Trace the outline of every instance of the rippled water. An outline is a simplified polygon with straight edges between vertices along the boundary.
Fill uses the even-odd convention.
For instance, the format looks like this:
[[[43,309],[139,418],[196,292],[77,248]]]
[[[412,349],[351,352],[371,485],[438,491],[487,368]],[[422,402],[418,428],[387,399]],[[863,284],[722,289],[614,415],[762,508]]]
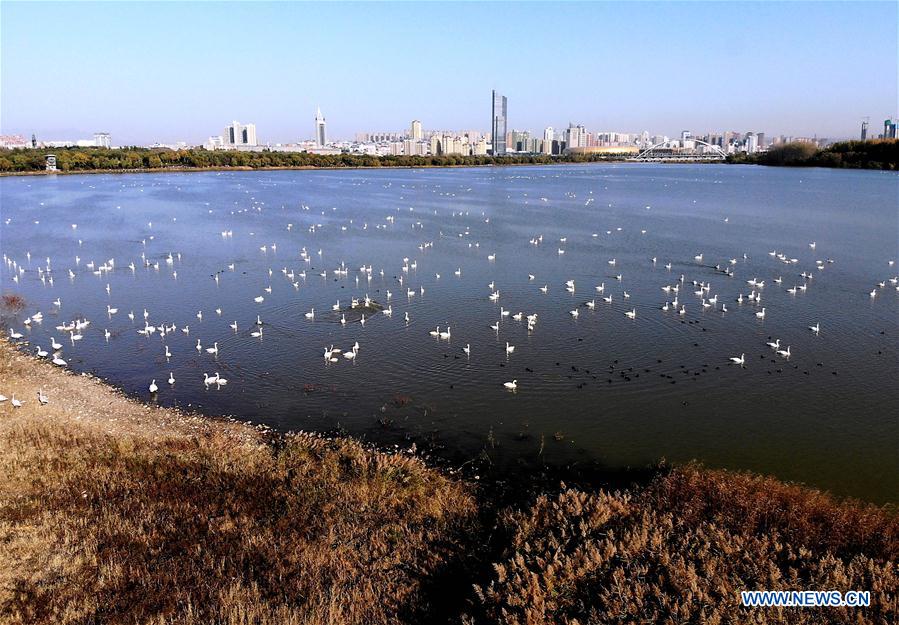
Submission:
[[[474,456],[486,447],[495,462],[596,460],[612,468],[697,458],[713,466],[751,469],[878,501],[899,500],[899,407],[897,341],[899,294],[889,281],[899,270],[887,262],[897,257],[899,177],[894,173],[699,165],[591,165],[577,166],[410,170],[229,172],[0,178],[1,252],[25,270],[14,284],[11,261],[0,267],[3,291],[24,295],[28,308],[3,322],[47,350],[52,336],[64,345],[61,354],[72,369],[91,371],[146,399],[152,378],[161,388],[154,401],[249,418],[287,429],[342,429],[383,442],[409,435],[437,440],[449,451]],[[393,314],[341,325],[331,305],[367,295],[385,306],[389,289]],[[753,276],[763,280],[764,321],[752,302],[736,303]],[[682,273],[685,315],[660,311]],[[357,360],[325,363],[322,349],[331,344],[348,350],[358,340]],[[85,316],[91,323],[74,344],[55,326]],[[139,336],[145,308],[153,325],[178,324],[169,336]],[[703,310],[692,281],[709,282],[718,306]],[[539,315],[535,327],[499,315],[501,309]],[[765,345],[776,337],[792,349],[789,361]],[[203,372],[229,378],[227,386],[203,385]],[[111,260],[115,268],[96,276],[86,265]],[[428,336],[437,325],[452,328],[449,342]],[[593,287],[602,283],[614,302],[605,304]],[[40,310],[44,320],[26,327],[22,320]],[[775,250],[799,261],[787,265],[768,253]],[[263,322],[263,337],[252,338],[257,314]],[[49,256],[53,284],[40,280]],[[497,302],[488,300],[490,281],[501,292]],[[808,282],[808,289],[791,296],[785,289]],[[734,278],[715,270],[715,264],[734,268]],[[502,386],[515,378],[519,387],[513,394]],[[728,363],[745,352],[745,368]],[[217,358],[204,352],[218,341]],[[347,276],[332,273],[344,263]],[[820,322],[820,335],[806,329]]]

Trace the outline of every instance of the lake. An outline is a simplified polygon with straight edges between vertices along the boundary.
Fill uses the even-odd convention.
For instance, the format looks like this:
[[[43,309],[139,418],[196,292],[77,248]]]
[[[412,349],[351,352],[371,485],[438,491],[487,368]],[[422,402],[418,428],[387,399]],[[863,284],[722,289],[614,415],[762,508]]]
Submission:
[[[92,372],[144,400],[247,419],[284,430],[343,430],[384,445],[429,442],[456,459],[486,454],[497,467],[594,462],[613,469],[698,459],[710,466],[748,469],[878,502],[899,501],[899,294],[895,286],[899,223],[897,173],[717,165],[595,164],[494,168],[205,172],[0,178],[1,291],[25,297],[25,309],[2,319],[33,351],[57,341],[69,369]],[[367,295],[393,315],[346,309]],[[78,319],[91,321],[74,341],[59,327]],[[322,356],[330,345],[348,352],[358,342],[356,358]],[[142,335],[145,309],[149,325],[176,329]],[[766,345],[779,339],[787,358]],[[40,311],[44,318],[26,325],[23,320]],[[203,383],[217,373],[227,384]],[[147,388],[154,378],[160,390],[152,397]],[[437,326],[450,337],[430,336]]]

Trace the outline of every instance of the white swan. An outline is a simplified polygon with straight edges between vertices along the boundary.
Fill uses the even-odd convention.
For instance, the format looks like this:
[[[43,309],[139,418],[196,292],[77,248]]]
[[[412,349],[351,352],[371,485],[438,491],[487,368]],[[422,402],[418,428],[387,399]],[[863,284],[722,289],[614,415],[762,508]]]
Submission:
[[[447,330],[444,332],[439,333],[439,338],[449,340],[451,337],[451,327],[447,325]]]
[[[463,352],[468,356],[470,356],[470,344],[465,344],[467,345],[463,348]]]
[[[761,311],[755,313],[756,317],[760,319],[764,319],[766,315],[766,309],[764,306]]]
[[[48,356],[48,352],[45,350],[41,350],[40,346],[36,346],[36,352],[35,352],[37,356],[42,358]]]
[[[817,335],[820,331],[820,323],[818,322],[813,326],[808,326],[808,329],[815,333]]]
[[[515,346],[510,345],[509,342],[506,342],[506,346],[505,349],[507,354],[510,354],[514,352],[515,348]]]
[[[170,372],[170,375],[168,379],[168,384],[173,385],[175,382],[174,375],[173,377],[173,372]]]
[[[504,385],[505,388],[511,390],[516,390],[517,388],[517,379],[510,382],[505,382]]]
[[[776,351],[779,350],[780,346],[780,339],[778,338],[773,342],[766,342],[767,346]]]
[[[158,391],[158,387],[156,384],[155,379],[153,379],[148,387],[151,394],[155,393]]]
[[[783,357],[788,358],[791,356],[791,349],[789,345],[786,350],[779,350],[778,349],[777,354]]]
[[[435,330],[433,330],[429,331],[430,336],[434,337],[438,337],[440,333],[440,326],[438,325]]]
[[[735,364],[738,364],[742,366],[745,364],[745,353],[744,353],[739,357],[730,357],[730,361]]]
[[[217,342],[214,342],[214,346],[211,348],[206,348],[206,352],[211,354],[218,355],[218,351]]]
[[[636,317],[636,312],[635,308],[630,311],[625,312],[625,314],[628,318],[633,319]]]
[[[305,318],[308,319],[314,319],[315,314],[314,310],[314,306],[310,311],[304,314]]]

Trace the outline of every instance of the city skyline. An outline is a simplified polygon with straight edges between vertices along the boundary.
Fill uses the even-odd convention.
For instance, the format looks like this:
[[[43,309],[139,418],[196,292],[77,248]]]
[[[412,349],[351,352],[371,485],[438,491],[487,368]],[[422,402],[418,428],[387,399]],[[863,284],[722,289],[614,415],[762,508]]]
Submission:
[[[464,12],[445,5],[367,5],[365,20],[346,5],[218,4],[213,12],[196,5],[75,5],[4,2],[2,26],[2,110],[0,133],[57,139],[86,136],[102,128],[124,145],[182,141],[201,144],[224,119],[252,120],[258,127],[260,144],[315,139],[308,111],[328,110],[328,138],[350,138],[360,131],[407,129],[410,119],[420,119],[425,128],[473,128],[489,132],[483,94],[494,89],[515,103],[506,127],[540,133],[547,126],[565,128],[569,122],[595,129],[677,135],[683,128],[701,132],[757,128],[775,134],[857,137],[862,119],[869,117],[874,126],[896,115],[896,5],[892,3],[704,4],[700,7],[674,3],[546,5],[466,5]],[[432,45],[444,28],[476,32],[499,17],[510,27],[505,45],[494,46],[490,36],[472,36],[463,47],[448,48]],[[583,35],[558,39],[558,48],[528,44],[539,31],[575,18]],[[223,23],[241,23],[242,32],[266,32],[265,45],[257,46],[222,34],[195,44],[190,40],[198,31],[220,33]],[[366,46],[402,35],[404,43],[367,58]],[[304,46],[293,47],[290,33],[311,21],[325,25],[314,32],[303,31]],[[832,44],[864,39],[865,48]],[[82,38],[84,32],[103,32],[101,37]],[[163,45],[167,38],[178,39],[179,46]],[[48,55],[66,62],[47,63]],[[67,94],[64,107],[56,94]]]

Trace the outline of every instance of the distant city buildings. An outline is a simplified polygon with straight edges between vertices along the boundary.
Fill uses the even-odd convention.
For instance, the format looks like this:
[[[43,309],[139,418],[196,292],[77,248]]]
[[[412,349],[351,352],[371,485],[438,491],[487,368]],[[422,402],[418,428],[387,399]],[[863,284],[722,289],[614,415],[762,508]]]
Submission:
[[[40,147],[45,148],[88,147],[111,148],[111,134],[104,132],[98,132],[94,134],[92,139],[64,140],[51,140],[38,142],[35,136],[32,135],[31,141],[27,141],[22,135],[9,135],[0,137],[0,147],[9,148],[35,148]]]
[[[322,115],[320,107],[318,107],[315,118],[315,142],[317,147],[324,148],[327,144],[327,138],[326,121],[323,115]]]
[[[21,135],[0,135],[0,148],[13,149],[30,147],[25,137]]]
[[[492,155],[505,155],[507,151],[506,139],[507,127],[507,98],[493,90],[492,95],[491,131],[492,151]]]
[[[887,139],[897,139],[897,123],[891,119],[886,119],[884,122],[884,130],[882,138]]]
[[[226,127],[223,134],[223,145],[227,147],[244,146],[249,147],[253,147],[257,146],[256,128],[255,124],[251,123],[244,125],[237,121],[233,121],[232,124]]]

